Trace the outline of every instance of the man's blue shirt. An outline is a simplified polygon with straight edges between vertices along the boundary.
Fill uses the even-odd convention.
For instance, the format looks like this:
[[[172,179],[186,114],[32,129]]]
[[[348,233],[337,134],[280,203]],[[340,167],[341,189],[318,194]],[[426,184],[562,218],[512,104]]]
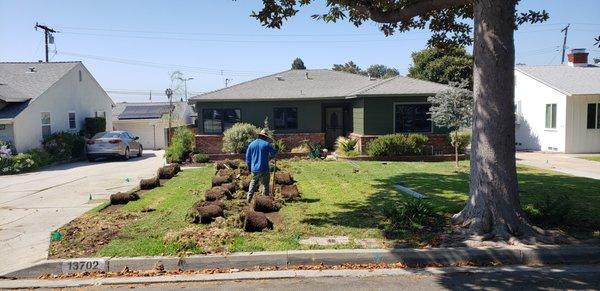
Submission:
[[[277,150],[276,150],[266,141],[259,138],[250,143],[247,149],[246,154],[246,162],[252,172],[269,172],[269,167],[268,162],[269,158],[277,154]]]

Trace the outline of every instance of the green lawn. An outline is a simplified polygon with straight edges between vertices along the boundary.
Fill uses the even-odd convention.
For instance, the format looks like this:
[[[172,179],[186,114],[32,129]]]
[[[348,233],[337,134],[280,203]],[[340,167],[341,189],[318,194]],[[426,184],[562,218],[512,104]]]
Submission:
[[[390,246],[397,242],[410,243],[410,237],[385,238],[382,233],[383,205],[408,199],[392,186],[396,183],[400,183],[428,196],[433,204],[445,213],[454,213],[461,209],[467,196],[468,186],[467,162],[461,162],[462,171],[456,172],[452,162],[427,163],[421,162],[361,162],[296,160],[298,161],[278,162],[291,171],[301,191],[302,199],[298,202],[287,203],[280,212],[283,218],[283,224],[273,230],[257,233],[234,232],[234,237],[217,242],[228,252],[243,251],[283,250],[309,248],[298,243],[298,238],[329,235],[347,235],[353,238],[377,238]],[[111,214],[105,214],[97,211],[86,215],[99,219],[104,215],[129,214],[140,215],[124,225],[119,236],[94,252],[98,256],[173,255],[185,252],[208,252],[194,247],[165,241],[165,235],[191,227],[199,230],[208,226],[202,225],[191,225],[185,221],[185,215],[193,203],[201,199],[201,194],[192,193],[191,189],[208,189],[214,171],[212,166],[200,169],[186,170],[163,186],[145,193],[140,200],[128,204]],[[546,193],[554,197],[563,194],[572,196],[573,209],[568,217],[571,226],[565,229],[571,233],[589,237],[600,224],[600,181],[591,179],[573,177],[553,172],[531,168],[518,167],[522,204],[532,203],[542,198]],[[339,248],[358,247],[352,244],[335,246]],[[153,207],[156,211],[141,213],[141,210]]]
[[[584,157],[580,157],[580,158],[592,161],[600,162],[600,156],[582,156]]]

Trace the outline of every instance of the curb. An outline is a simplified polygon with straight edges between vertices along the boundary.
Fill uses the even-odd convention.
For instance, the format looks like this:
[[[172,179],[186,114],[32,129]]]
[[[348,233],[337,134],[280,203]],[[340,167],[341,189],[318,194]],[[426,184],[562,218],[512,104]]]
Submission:
[[[499,265],[549,265],[572,264],[593,264],[600,263],[600,245],[570,245],[566,246],[547,246],[503,248],[442,248],[420,249],[365,249],[290,251],[274,252],[236,253],[228,255],[197,255],[186,257],[160,256],[149,257],[93,258],[47,260],[26,268],[5,274],[5,278],[35,278],[45,274],[62,274],[100,271],[109,272],[120,272],[126,267],[130,270],[153,270],[157,264],[162,264],[167,271],[173,270],[230,269],[248,268],[260,266],[285,268],[290,265],[337,265],[349,263],[356,264],[381,263],[402,263],[409,267],[420,267],[433,266],[440,267],[474,265],[482,266]]]
[[[479,274],[503,272],[508,273],[521,273],[534,272],[541,273],[547,276],[551,276],[555,273],[567,272],[580,273],[600,272],[595,265],[574,265],[566,267],[532,267],[524,266],[502,267],[486,267],[482,268],[474,267],[425,268],[421,269],[385,269],[333,270],[294,270],[260,271],[207,274],[183,275],[166,275],[150,277],[116,277],[69,279],[34,279],[0,280],[0,288],[13,289],[62,288],[140,284],[156,284],[202,282],[217,282],[252,280],[297,279],[334,277],[344,278],[353,277],[409,276],[431,276],[449,274]]]

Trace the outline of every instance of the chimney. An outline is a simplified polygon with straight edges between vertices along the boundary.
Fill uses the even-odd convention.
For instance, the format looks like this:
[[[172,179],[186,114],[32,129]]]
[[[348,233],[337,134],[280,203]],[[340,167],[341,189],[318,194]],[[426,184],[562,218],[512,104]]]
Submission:
[[[574,67],[583,67],[588,66],[588,57],[589,53],[586,52],[586,49],[580,48],[578,49],[572,49],[570,53],[569,52],[567,56],[568,58],[568,65]]]

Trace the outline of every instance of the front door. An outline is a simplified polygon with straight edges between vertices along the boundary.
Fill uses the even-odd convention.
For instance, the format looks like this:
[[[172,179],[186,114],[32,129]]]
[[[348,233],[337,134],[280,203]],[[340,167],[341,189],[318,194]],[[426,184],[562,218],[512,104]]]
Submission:
[[[333,149],[335,142],[338,137],[343,135],[343,111],[341,107],[329,107],[325,109],[325,136],[326,140],[325,140],[327,148]]]

